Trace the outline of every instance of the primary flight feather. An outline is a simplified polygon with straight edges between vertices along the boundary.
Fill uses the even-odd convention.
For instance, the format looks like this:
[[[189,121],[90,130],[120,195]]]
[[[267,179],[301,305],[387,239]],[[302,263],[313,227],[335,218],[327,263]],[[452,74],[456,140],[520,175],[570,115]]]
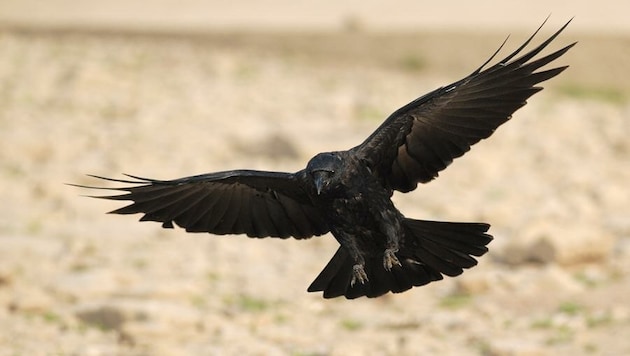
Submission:
[[[341,246],[307,290],[311,292],[322,291],[325,298],[344,296],[350,299],[362,296],[375,297],[391,292],[397,293],[441,279],[443,275],[455,276],[478,263],[474,257],[483,256],[492,237],[487,232],[490,225],[483,223],[459,223],[408,219],[391,202],[393,191],[408,192],[433,179],[456,158],[461,156],[480,140],[488,137],[534,94],[542,89],[538,84],[560,74],[567,66],[541,69],[568,51],[575,42],[543,56],[538,55],[569,25],[569,21],[544,42],[521,55],[542,26],[521,46],[502,60],[486,68],[498,52],[470,75],[418,98],[394,112],[361,144],[349,150],[321,153],[312,158],[304,169],[294,173],[237,170],[206,174],[171,180],[158,180],[131,176],[127,179],[98,178],[128,185],[117,188],[87,187],[120,191],[125,193],[98,198],[133,201],[128,205],[111,212],[117,214],[143,214],[141,221],[158,221],[167,229],[176,225],[190,232],[208,232],[214,234],[245,234],[250,237],[309,238],[331,232]]]

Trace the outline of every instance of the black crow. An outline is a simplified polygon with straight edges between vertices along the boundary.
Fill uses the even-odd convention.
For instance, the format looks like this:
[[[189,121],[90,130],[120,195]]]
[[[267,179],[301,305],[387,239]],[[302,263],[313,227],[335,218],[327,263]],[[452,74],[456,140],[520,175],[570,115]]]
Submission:
[[[177,225],[189,232],[208,232],[214,234],[245,234],[250,237],[271,237],[305,239],[331,232],[341,246],[307,290],[310,292],[322,291],[325,298],[344,296],[350,299],[362,296],[377,297],[389,292],[397,293],[441,279],[443,275],[456,276],[478,263],[474,257],[488,252],[486,245],[492,240],[488,224],[428,221],[405,218],[390,200],[394,191],[411,192],[419,184],[431,181],[456,158],[468,151],[472,145],[489,136],[534,94],[542,89],[538,84],[560,74],[567,66],[541,70],[544,66],[566,53],[575,43],[570,44],[545,56],[534,58],[565,29],[570,20],[549,38],[528,52],[521,54],[542,26],[521,46],[497,63],[485,68],[497,54],[503,45],[481,66],[465,78],[421,96],[391,114],[363,143],[346,151],[320,153],[310,160],[305,169],[292,173],[245,170],[237,170],[198,175],[172,180],[158,180],[132,176],[128,179],[99,178],[129,185],[116,188],[99,188],[121,191],[126,193],[98,198],[133,201],[129,205],[111,212],[117,214],[144,214],[140,220],[161,222],[166,229]]]

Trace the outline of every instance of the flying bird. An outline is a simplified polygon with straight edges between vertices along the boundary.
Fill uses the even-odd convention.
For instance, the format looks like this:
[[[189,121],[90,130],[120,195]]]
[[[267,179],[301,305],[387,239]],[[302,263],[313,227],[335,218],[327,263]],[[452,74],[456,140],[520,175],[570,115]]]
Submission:
[[[308,288],[309,292],[323,292],[323,298],[344,297],[350,299],[365,296],[369,298],[381,296],[389,292],[397,293],[451,276],[456,276],[477,264],[476,258],[489,251],[486,245],[492,240],[487,223],[465,222],[443,222],[406,218],[390,201],[394,191],[406,193],[432,180],[456,158],[461,156],[479,141],[488,137],[533,95],[542,89],[538,84],[556,76],[569,66],[541,69],[567,52],[575,42],[544,56],[538,56],[568,25],[569,21],[550,37],[529,51],[524,51],[545,23],[522,45],[494,65],[488,66],[506,42],[482,65],[468,76],[420,97],[395,111],[361,144],[345,151],[319,153],[310,160],[304,169],[294,173],[247,170],[235,170],[191,176],[172,180],[157,180],[128,175],[129,179],[116,179],[97,176],[92,177],[125,184],[117,188],[78,186],[85,188],[104,189],[124,192],[96,198],[127,201],[132,203],[111,212],[117,214],[143,214],[140,220],[161,222],[164,228],[182,227],[188,232],[205,232],[213,234],[242,234],[257,238],[267,237],[304,239],[331,233],[341,246]]]

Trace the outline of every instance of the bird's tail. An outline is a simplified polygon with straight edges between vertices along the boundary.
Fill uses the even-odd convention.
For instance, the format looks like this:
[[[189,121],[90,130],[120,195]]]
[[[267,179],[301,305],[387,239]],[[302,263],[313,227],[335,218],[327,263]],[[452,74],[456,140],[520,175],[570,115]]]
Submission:
[[[361,296],[376,297],[389,292],[397,293],[441,279],[443,275],[456,276],[462,273],[463,269],[475,266],[478,262],[471,256],[480,256],[488,251],[486,245],[493,239],[487,232],[489,224],[479,223],[460,223],[405,219],[403,223],[404,235],[401,240],[399,250],[396,255],[402,265],[396,265],[388,272],[384,267],[382,254],[375,256],[366,256],[364,269],[369,279],[365,284],[358,283],[351,284],[354,262],[345,247],[341,246],[329,262],[307,290],[311,292],[323,291],[324,298],[344,296],[350,300]]]

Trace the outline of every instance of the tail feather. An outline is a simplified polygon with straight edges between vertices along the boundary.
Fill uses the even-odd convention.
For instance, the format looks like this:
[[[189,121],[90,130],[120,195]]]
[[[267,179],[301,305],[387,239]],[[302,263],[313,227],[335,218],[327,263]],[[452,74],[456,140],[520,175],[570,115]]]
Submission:
[[[404,219],[406,234],[400,253],[409,254],[418,257],[420,261],[425,263],[439,272],[452,277],[463,273],[463,269],[474,267],[478,263],[471,255],[480,256],[488,251],[486,245],[492,240],[492,236],[486,233],[489,228],[489,224],[481,223],[466,223],[444,222],[422,220]],[[406,237],[414,236],[410,239]]]
[[[408,275],[412,282],[413,286],[422,286],[427,284],[433,281],[437,281],[443,279],[442,274],[424,264],[423,264],[411,259],[404,260],[406,261],[401,261],[403,265],[405,271],[408,271]]]
[[[474,246],[478,245],[484,247],[492,240],[492,236],[484,233],[488,231],[490,225],[485,223],[453,222],[448,222],[424,220],[404,219],[404,225],[417,234],[423,234],[426,239],[434,240],[447,239],[449,244],[455,242],[459,242],[463,245]]]
[[[388,272],[383,265],[382,255],[366,257],[364,269],[368,277],[368,282],[364,284],[359,283],[351,284],[353,267],[355,263],[350,256],[345,247],[341,246],[326,266],[309,287],[308,292],[322,291],[325,298],[344,296],[349,299],[365,296],[369,298],[376,297],[389,292],[399,293],[416,286],[420,286],[443,279],[443,275],[454,276],[461,274],[463,270],[474,266],[478,263],[473,256],[479,257],[488,251],[486,245],[493,239],[487,232],[489,224],[479,223],[459,223],[407,219],[403,220],[404,235],[402,239],[400,249],[396,254],[402,266],[395,266]]]
[[[340,247],[335,254],[313,282],[308,289],[309,292],[320,291],[324,291],[324,298],[332,298],[344,295],[351,280],[352,276],[352,269],[353,263],[346,249],[342,247]]]
[[[463,272],[462,266],[459,265],[452,260],[450,251],[441,248],[425,241],[422,248],[416,249],[414,252],[416,257],[420,260],[441,273],[451,277],[459,275]]]
[[[414,250],[416,256],[424,260],[426,258],[425,262],[444,273],[450,276],[455,276],[463,273],[462,268],[470,268],[476,265],[477,263],[476,259],[467,254],[462,253],[449,247],[440,244],[434,241],[426,239],[422,241],[422,246]],[[436,261],[433,263],[430,261]]]

